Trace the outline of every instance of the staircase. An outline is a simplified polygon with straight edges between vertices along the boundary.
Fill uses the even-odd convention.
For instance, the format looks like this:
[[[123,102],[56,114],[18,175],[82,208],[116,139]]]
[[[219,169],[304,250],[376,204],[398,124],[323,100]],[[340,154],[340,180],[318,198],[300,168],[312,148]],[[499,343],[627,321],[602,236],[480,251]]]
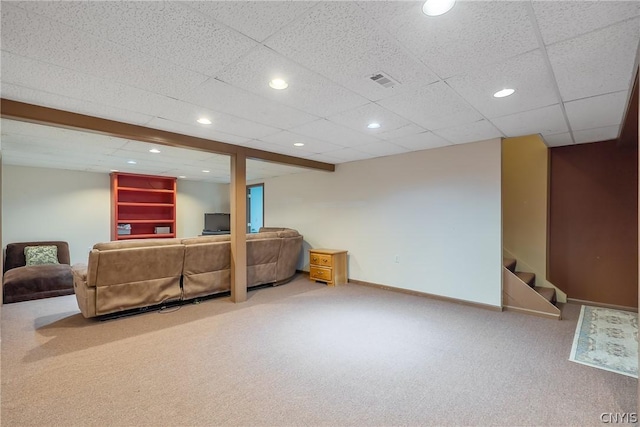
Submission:
[[[561,316],[561,312],[555,305],[555,288],[541,287],[535,286],[535,274],[526,272],[515,271],[517,262],[515,259],[503,258],[503,305],[504,309],[560,320]]]

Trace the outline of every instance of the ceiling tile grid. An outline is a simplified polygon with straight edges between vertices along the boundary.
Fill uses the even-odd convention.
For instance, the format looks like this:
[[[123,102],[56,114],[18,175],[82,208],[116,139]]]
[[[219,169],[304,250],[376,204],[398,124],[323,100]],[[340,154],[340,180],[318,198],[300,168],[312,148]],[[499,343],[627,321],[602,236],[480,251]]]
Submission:
[[[549,147],[554,147],[570,145],[574,143],[573,139],[570,133],[566,132],[567,133],[551,134],[542,134],[543,140],[544,138],[545,144]]]
[[[594,31],[633,17],[640,15],[640,2],[632,1],[545,1],[532,1],[533,8],[536,16],[539,28],[545,44],[548,45]]]
[[[59,6],[51,2],[20,2],[19,6],[101,39],[107,40],[123,46],[129,45],[140,52],[206,75],[211,75],[238,59],[241,55],[255,46],[256,42],[222,25],[197,11],[182,7],[179,2],[134,1],[110,2],[93,1],[74,4],[64,4]],[[135,45],[131,45],[130,40],[136,40]]]
[[[573,130],[581,130],[611,126],[620,125],[626,108],[627,100],[627,91],[623,91],[587,98],[565,103],[565,107],[569,121]]]
[[[223,113],[207,109],[177,100],[168,99],[162,111],[158,116],[169,121],[180,123],[187,126],[197,124],[205,128],[228,134],[251,138],[259,138],[279,132],[280,129]],[[206,117],[213,122],[209,125],[201,125],[195,122],[201,117]]]
[[[92,103],[99,104],[117,109],[144,114],[148,116],[156,116],[162,111],[162,107],[170,99],[162,95],[128,86],[64,68],[10,53],[4,53],[1,64],[2,78],[2,88],[7,84],[11,84],[43,92],[80,100],[89,99]]]
[[[156,117],[151,120],[148,124],[149,127],[185,135],[188,135],[205,139],[240,145],[250,140],[251,138],[226,133],[218,130],[214,127],[207,125],[200,125],[194,126],[190,124],[186,124]]]
[[[441,78],[447,78],[468,72],[477,67],[499,62],[509,58],[532,50],[538,47],[533,28],[528,16],[526,2],[478,1],[458,1],[450,12],[438,17],[430,17],[421,13],[421,2],[413,2],[410,7],[398,6],[376,5],[377,2],[360,2],[361,7],[375,15],[376,19],[384,26],[409,50],[414,53],[432,70]],[[396,15],[388,15],[390,6],[395,9]]]
[[[409,135],[390,140],[390,142],[413,151],[429,149],[452,145],[451,142],[429,131],[420,133]]]
[[[498,117],[534,109],[553,104],[559,101],[553,86],[553,81],[540,50],[536,50],[511,58],[499,64],[494,64],[477,69],[467,74],[447,79],[446,83],[483,115],[488,118]],[[505,98],[493,98],[494,93],[505,88],[518,88],[514,94]]]
[[[303,125],[290,129],[291,132],[299,135],[317,139],[332,143],[344,147],[353,147],[359,145],[381,141],[374,136],[365,134],[342,126],[324,119],[321,119],[316,121],[307,123]]]
[[[330,151],[334,151],[343,148],[343,147],[337,144],[333,143],[306,135],[297,134],[289,131],[283,131],[276,134],[261,138],[261,142],[268,144],[263,149],[270,151],[269,146],[281,146],[291,148],[293,152],[306,152],[318,154]],[[305,146],[299,147],[293,146],[296,143],[303,143]]]
[[[301,66],[270,49],[261,46],[253,50],[239,61],[225,69],[216,76],[219,80],[292,107],[322,117],[341,112],[368,103],[366,99],[348,90],[326,78]],[[290,86],[285,90],[275,91],[267,85],[274,77],[286,80]]]
[[[267,98],[230,85],[215,79],[210,79],[192,91],[181,95],[178,99],[188,103],[207,108],[214,111],[225,112],[234,116],[279,128],[286,129],[319,119],[319,117],[285,105]]]
[[[570,131],[569,130],[561,108],[559,104],[556,104],[538,109],[509,115],[492,119],[493,124],[508,137],[516,137],[539,133],[546,134],[556,134]]]
[[[361,151],[375,156],[376,157],[386,156],[404,153],[411,151],[405,147],[400,146],[386,141],[381,141],[379,142],[375,142],[359,145],[355,147],[358,151]]]
[[[597,141],[603,141],[615,139],[618,135],[620,130],[620,126],[608,126],[593,129],[585,130],[581,130],[573,132],[574,137],[576,144],[592,142]]]
[[[4,98],[42,106],[57,109],[118,121],[139,125],[144,125],[148,123],[152,120],[153,116],[143,114],[121,108],[108,106],[90,101],[79,99],[70,98],[65,96],[3,82],[0,85],[0,95]]]
[[[70,68],[83,73],[169,96],[175,96],[198,85],[207,79],[205,75],[191,71],[171,63],[143,54],[131,47],[137,45],[137,40],[129,40],[129,46],[125,46],[91,36],[86,33],[28,11],[3,3],[2,8],[2,26],[0,30],[2,37],[2,49],[20,55],[30,57],[65,68]],[[30,32],[25,32],[23,28],[29,28]]]
[[[270,1],[266,2],[208,1],[186,1],[179,3],[183,6],[191,8],[228,26],[258,42],[262,42],[309,9],[315,6],[316,2],[310,1]]]
[[[5,98],[320,161],[340,163],[503,136],[541,134],[550,147],[616,138],[622,122],[637,61],[640,34],[640,1],[485,1],[458,1],[451,11],[439,17],[428,17],[421,12],[422,1],[220,2],[173,1],[157,2],[0,2],[1,67],[0,94]],[[82,150],[72,135],[53,162],[43,159],[36,136],[2,132],[3,158],[6,163],[29,158],[18,150],[33,150],[34,161],[66,167],[63,152],[74,150],[66,166],[80,168]],[[193,168],[194,179],[220,179],[220,169],[203,178],[199,155],[192,158],[175,148],[172,165],[157,164],[158,173],[175,173],[182,168]],[[119,157],[111,156],[103,162],[87,147],[85,170],[103,168]],[[370,79],[375,73],[383,73],[397,82],[386,89]],[[276,76],[288,80],[289,88],[278,92],[267,85]],[[516,90],[510,97],[495,99],[492,93],[507,86]],[[194,121],[205,114],[214,124],[202,126]],[[377,129],[366,128],[374,120],[382,125]],[[276,170],[261,169],[264,177]],[[143,152],[147,145],[133,146]],[[217,155],[207,161],[217,164]]]
[[[564,102],[624,90],[629,90],[640,37],[640,18],[635,18],[571,39],[548,46],[547,51]]]
[[[460,144],[501,137],[504,135],[492,124],[486,120],[480,120],[478,121],[461,126],[457,126],[449,128],[436,130],[433,133],[455,144]]]
[[[289,58],[371,100],[377,100],[410,90],[415,86],[437,81],[438,77],[434,74],[367,15],[354,2],[322,2],[294,24],[270,38],[266,44],[271,48]],[[385,89],[369,79],[381,71],[400,83],[391,89]]]
[[[483,118],[481,114],[460,97],[445,82],[437,82],[420,88],[411,94],[405,94],[381,100],[378,104],[397,114],[402,116],[427,129],[432,130],[467,124]]]

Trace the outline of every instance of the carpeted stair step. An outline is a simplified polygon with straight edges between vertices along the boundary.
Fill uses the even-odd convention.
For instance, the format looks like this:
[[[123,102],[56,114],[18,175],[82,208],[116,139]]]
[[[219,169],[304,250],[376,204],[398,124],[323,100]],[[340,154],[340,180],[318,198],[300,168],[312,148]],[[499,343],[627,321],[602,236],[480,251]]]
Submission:
[[[554,303],[555,297],[555,289],[553,288],[543,287],[539,287],[537,286],[533,288],[548,301],[552,303]]]
[[[512,272],[514,272],[515,274],[516,261],[517,263],[516,259],[506,258],[503,257],[503,266]]]
[[[533,288],[535,285],[535,275],[534,273],[524,272],[515,272],[515,275],[528,285]]]

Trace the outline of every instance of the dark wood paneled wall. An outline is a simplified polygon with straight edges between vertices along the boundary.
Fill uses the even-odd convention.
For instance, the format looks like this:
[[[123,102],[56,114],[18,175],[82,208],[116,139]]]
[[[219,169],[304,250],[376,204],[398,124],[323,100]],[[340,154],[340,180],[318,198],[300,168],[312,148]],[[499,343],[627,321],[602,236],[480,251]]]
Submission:
[[[552,148],[550,152],[550,188],[548,274],[550,281],[568,294],[569,298],[630,307],[638,307],[638,159],[637,146],[619,146],[615,140],[611,141]]]

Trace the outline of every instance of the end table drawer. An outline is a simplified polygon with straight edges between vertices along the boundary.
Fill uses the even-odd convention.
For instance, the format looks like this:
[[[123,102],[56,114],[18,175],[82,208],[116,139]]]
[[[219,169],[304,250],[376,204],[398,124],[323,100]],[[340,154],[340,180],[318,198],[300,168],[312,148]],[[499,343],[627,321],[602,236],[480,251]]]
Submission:
[[[314,266],[310,266],[310,278],[313,279],[325,281],[329,282],[332,281],[332,270]]]
[[[332,256],[327,254],[324,254],[312,253],[310,259],[310,263],[315,265],[322,266],[331,267],[332,265]]]

